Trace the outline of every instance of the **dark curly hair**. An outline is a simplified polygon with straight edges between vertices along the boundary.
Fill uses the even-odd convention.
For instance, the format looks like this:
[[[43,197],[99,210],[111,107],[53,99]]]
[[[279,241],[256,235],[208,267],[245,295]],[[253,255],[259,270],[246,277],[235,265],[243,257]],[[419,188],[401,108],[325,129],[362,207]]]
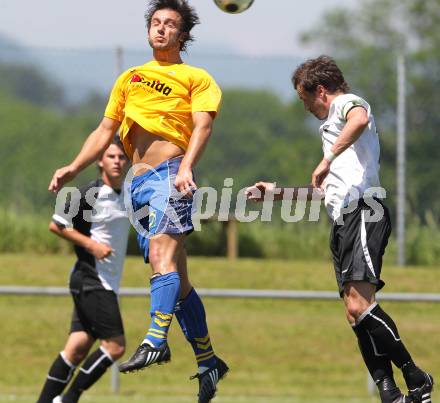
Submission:
[[[292,81],[295,89],[300,86],[306,91],[312,93],[316,90],[317,86],[321,85],[329,91],[333,93],[337,91],[341,91],[345,93],[349,92],[349,87],[345,80],[342,72],[332,58],[325,55],[323,55],[317,58],[308,60],[299,66],[295,71],[292,77]]]
[[[190,32],[194,26],[200,23],[199,18],[194,8],[188,4],[187,0],[151,0],[145,14],[145,18],[148,30],[150,30],[152,17],[156,11],[163,9],[171,9],[179,13],[182,19],[182,26],[180,27],[180,31],[186,34],[184,39],[181,43],[180,48],[181,51],[185,51],[190,41],[191,43],[194,39]]]

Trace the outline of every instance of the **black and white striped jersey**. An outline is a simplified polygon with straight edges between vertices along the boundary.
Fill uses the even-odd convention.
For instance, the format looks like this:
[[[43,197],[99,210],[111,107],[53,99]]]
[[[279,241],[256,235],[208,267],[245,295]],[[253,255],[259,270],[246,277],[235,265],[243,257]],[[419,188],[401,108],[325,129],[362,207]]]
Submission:
[[[113,290],[116,294],[119,289],[127,245],[130,224],[124,204],[123,192],[116,191],[99,179],[79,189],[72,187],[66,187],[58,195],[56,208],[52,220],[57,224],[69,228],[73,228],[96,241],[110,246],[114,251],[111,255],[101,260],[97,259],[85,249],[79,246],[75,245],[74,249],[78,259],[73,268],[70,287],[74,289],[92,290],[97,289]],[[74,276],[77,272],[80,276]]]

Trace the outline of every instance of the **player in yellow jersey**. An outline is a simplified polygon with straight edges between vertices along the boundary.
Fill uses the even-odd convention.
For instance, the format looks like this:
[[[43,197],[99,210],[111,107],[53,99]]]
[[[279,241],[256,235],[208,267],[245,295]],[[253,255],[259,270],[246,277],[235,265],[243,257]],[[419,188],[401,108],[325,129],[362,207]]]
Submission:
[[[218,381],[229,371],[227,365],[215,355],[210,340],[203,304],[189,280],[184,242],[186,237],[193,229],[191,218],[193,193],[196,188],[192,169],[200,158],[212,132],[213,122],[221,103],[221,91],[210,75],[204,70],[186,65],[181,58],[181,53],[193,39],[189,31],[200,22],[195,11],[185,0],[151,0],[145,16],[148,30],[148,41],[153,50],[153,60],[141,66],[135,67],[123,73],[116,81],[102,120],[97,129],[90,134],[76,158],[68,165],[56,171],[48,188],[55,192],[95,160],[108,146],[118,128],[126,152],[133,162],[134,176],[130,186],[131,206],[137,218],[134,223],[138,233],[138,241],[146,262],[151,264],[153,274],[151,278],[151,324],[144,339],[131,358],[120,366],[121,373],[135,371],[157,363],[164,363],[170,360],[170,351],[167,341],[167,334],[174,312],[187,339],[193,348],[198,365],[199,403],[207,403],[215,396]]]

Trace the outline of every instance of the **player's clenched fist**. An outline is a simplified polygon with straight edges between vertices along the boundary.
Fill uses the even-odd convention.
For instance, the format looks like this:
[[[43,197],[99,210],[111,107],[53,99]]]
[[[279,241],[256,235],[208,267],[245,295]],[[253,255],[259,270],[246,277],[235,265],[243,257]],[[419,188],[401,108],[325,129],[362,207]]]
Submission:
[[[263,201],[266,194],[271,193],[275,194],[276,184],[277,183],[265,182],[258,182],[251,186],[247,188],[246,187],[245,194],[247,199],[255,202],[259,202]]]
[[[331,162],[325,158],[322,159],[322,160],[312,173],[312,184],[315,188],[319,188],[322,189],[325,178],[326,178],[330,171],[330,166]]]
[[[109,246],[105,244],[90,239],[90,240],[86,248],[88,252],[92,254],[96,259],[101,260],[105,258],[114,252],[114,250]]]
[[[175,181],[175,186],[178,191],[188,197],[193,197],[193,192],[198,188],[193,180],[193,175],[191,169],[181,166],[178,171]]]

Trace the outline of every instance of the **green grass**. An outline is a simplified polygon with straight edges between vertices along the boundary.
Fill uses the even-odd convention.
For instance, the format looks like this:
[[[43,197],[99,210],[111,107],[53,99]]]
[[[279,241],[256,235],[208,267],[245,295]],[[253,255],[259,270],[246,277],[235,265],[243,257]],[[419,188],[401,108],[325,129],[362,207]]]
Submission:
[[[332,265],[330,262],[314,261],[273,260],[255,259],[241,259],[231,262],[222,258],[197,258],[189,259],[189,268],[192,280],[196,287],[211,288],[241,288],[274,289],[329,290],[336,290]],[[0,254],[0,284],[4,285],[55,286],[66,286],[70,271],[75,261],[74,255],[34,255]],[[440,267],[431,267],[409,266],[403,269],[385,265],[381,276],[387,284],[383,292],[440,292],[440,284],[439,280]],[[140,257],[128,257],[126,261],[122,287],[137,287],[148,286],[150,272],[149,266],[145,265]]]
[[[367,394],[366,373],[351,331],[345,323],[342,306],[339,301],[308,301],[205,298],[205,302],[212,341],[216,350],[231,366],[231,373],[221,385],[217,403],[367,402],[378,402]],[[72,301],[67,297],[48,297],[2,296],[0,300],[0,322],[2,326],[2,370],[0,376],[0,402],[34,402],[53,357],[62,349],[68,329]],[[299,262],[250,260],[240,260],[231,263],[223,259],[190,259],[190,268],[194,285],[205,288],[254,288],[324,290],[335,290],[331,265],[320,262]],[[85,402],[124,402],[175,403],[194,402],[197,391],[196,381],[189,382],[188,377],[195,372],[191,349],[182,336],[178,326],[175,322],[170,331],[170,342],[173,356],[170,365],[151,368],[139,373],[121,376],[121,395],[113,396],[110,392],[109,373],[83,397]],[[436,353],[440,348],[440,305],[428,303],[407,303],[383,302],[383,306],[395,319],[405,342],[419,365],[428,369],[435,375],[440,373],[440,363]],[[66,284],[70,268],[74,260],[72,256],[36,256],[0,255],[0,285],[25,285],[62,286]],[[388,284],[385,291],[404,292],[440,292],[437,268],[417,268],[399,269],[386,266],[383,277]],[[123,298],[122,307],[128,343],[127,354],[131,353],[143,335],[147,324],[148,298]],[[123,286],[147,286],[149,269],[137,258],[128,258]],[[440,394],[434,393],[434,401]]]
[[[81,397],[81,402],[100,403],[118,403],[122,401],[137,403],[143,402],[154,403],[193,403],[197,400],[192,396],[166,397],[162,396],[158,398],[147,396],[132,396],[126,397],[122,395],[95,395],[91,396],[88,394]],[[306,403],[341,403],[340,398],[312,398],[305,400],[302,398],[296,398],[291,396],[279,397],[273,397],[265,396],[257,397],[235,396],[231,397],[217,396],[214,401],[216,403],[300,403],[308,402]],[[35,396],[18,396],[12,395],[10,396],[0,396],[0,402],[18,402],[20,403],[35,402]],[[364,399],[350,399],[344,400],[344,403],[376,403],[377,399],[373,397]]]

